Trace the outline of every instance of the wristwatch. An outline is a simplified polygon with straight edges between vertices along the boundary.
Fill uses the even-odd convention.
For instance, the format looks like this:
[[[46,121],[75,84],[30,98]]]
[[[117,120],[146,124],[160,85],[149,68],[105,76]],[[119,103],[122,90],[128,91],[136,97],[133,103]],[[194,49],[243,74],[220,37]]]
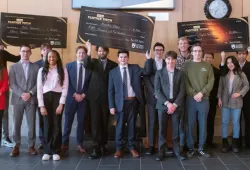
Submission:
[[[29,91],[30,96],[32,97],[33,96],[33,92],[31,91]]]

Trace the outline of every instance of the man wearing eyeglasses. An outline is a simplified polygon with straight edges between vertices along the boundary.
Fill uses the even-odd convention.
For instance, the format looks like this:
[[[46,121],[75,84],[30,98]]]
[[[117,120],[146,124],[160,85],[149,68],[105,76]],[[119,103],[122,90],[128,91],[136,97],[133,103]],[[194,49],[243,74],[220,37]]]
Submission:
[[[14,111],[13,118],[14,123],[13,126],[13,138],[15,145],[9,156],[14,157],[19,156],[20,152],[19,150],[21,143],[21,128],[23,116],[25,112],[27,121],[28,129],[28,153],[35,156],[38,152],[34,149],[36,136],[35,129],[36,112],[37,106],[37,99],[36,95],[37,91],[37,75],[39,66],[35,64],[30,62],[31,50],[30,46],[26,45],[22,45],[20,49],[21,60],[18,63],[11,65],[9,73],[9,83],[12,90],[11,104],[13,105],[13,113]]]
[[[186,90],[187,98],[186,97],[187,124],[188,128],[187,133],[187,143],[189,150],[187,153],[187,157],[193,157],[194,153],[194,141],[195,131],[197,118],[198,116],[199,130],[199,144],[198,153],[199,155],[208,158],[212,156],[204,151],[204,145],[206,141],[207,127],[207,119],[209,108],[209,96],[214,84],[214,78],[213,69],[211,65],[207,63],[202,61],[202,47],[199,45],[193,45],[191,50],[193,57],[193,61],[187,62],[184,67],[185,81]]]

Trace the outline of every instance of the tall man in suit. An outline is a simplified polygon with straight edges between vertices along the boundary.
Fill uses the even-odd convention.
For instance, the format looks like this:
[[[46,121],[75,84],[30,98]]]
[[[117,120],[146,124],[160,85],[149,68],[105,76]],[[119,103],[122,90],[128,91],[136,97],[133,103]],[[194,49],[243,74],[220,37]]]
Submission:
[[[217,95],[219,83],[220,75],[220,70],[212,65],[212,62],[214,58],[214,54],[212,53],[205,53],[203,56],[203,61],[207,62],[207,63],[211,64],[212,68],[213,68],[214,80],[214,84],[212,89],[210,93],[209,100],[209,105],[210,103],[209,110],[207,120],[207,133],[206,146],[208,147],[212,147],[213,145],[214,128],[214,124],[216,113],[216,107],[218,102]]]
[[[28,128],[28,152],[32,155],[38,154],[34,147],[35,145],[36,134],[35,129],[36,112],[37,106],[37,99],[36,95],[37,91],[37,75],[39,66],[29,61],[31,54],[31,48],[27,45],[22,45],[20,49],[21,60],[18,63],[11,65],[9,73],[9,83],[12,90],[12,94],[11,103],[13,106],[13,113],[14,111],[13,118],[14,122],[13,127],[13,138],[15,142],[15,146],[10,154],[10,156],[14,157],[19,155],[19,149],[21,142],[21,128],[24,112],[26,116]]]
[[[83,145],[84,135],[84,119],[86,115],[87,109],[87,102],[86,98],[87,92],[89,85],[89,81],[91,76],[91,72],[87,69],[85,69],[84,64],[84,60],[87,54],[87,50],[84,46],[80,46],[76,48],[76,53],[77,61],[72,62],[67,64],[66,66],[68,73],[69,77],[69,81],[68,94],[66,98],[65,112],[65,116],[64,133],[62,139],[62,144],[63,142],[62,149],[64,150],[68,150],[69,142],[69,138],[71,131],[72,126],[74,119],[76,111],[77,113],[77,146],[78,150],[82,153],[85,153],[86,151]]]
[[[246,94],[243,99],[243,106],[242,110],[245,122],[245,141],[246,147],[250,149],[250,104],[249,106],[250,98],[250,89]],[[248,55],[249,51],[247,50],[245,50],[241,51],[236,51],[237,59],[242,70],[245,74],[246,75],[249,82],[250,82],[250,61],[249,63],[246,59]],[[221,55],[222,60],[221,61],[221,66],[220,64],[221,69],[224,69],[226,56],[225,52],[222,52]],[[240,141],[239,145],[242,145],[242,133],[240,129]],[[250,50],[249,47],[248,49]],[[242,129],[242,125],[241,128]]]
[[[3,131],[2,146],[13,147],[14,147],[14,143],[10,140],[9,135],[9,90],[8,90],[5,95],[5,102],[6,106],[4,111],[3,120],[2,118],[3,124],[3,128],[2,126]],[[0,43],[0,57],[3,62],[4,66],[7,67],[7,61],[14,62],[16,63],[17,62],[20,60],[20,55],[18,56],[13,55],[3,49],[7,48],[5,44],[1,42]]]
[[[156,128],[156,126],[158,118],[156,107],[156,96],[154,86],[154,80],[156,71],[161,69],[165,67],[166,64],[164,60],[163,59],[164,50],[165,48],[163,44],[158,42],[153,47],[155,57],[152,59],[153,67],[153,71],[151,76],[144,76],[144,81],[146,88],[146,99],[148,111],[148,135],[149,147],[150,145],[148,152],[146,152],[147,155],[151,155],[154,154],[155,150],[154,145],[155,147]]]
[[[108,93],[110,113],[116,116],[116,151],[114,155],[115,158],[119,158],[123,156],[123,145],[124,127],[126,122],[128,129],[128,141],[129,149],[133,157],[139,157],[139,153],[135,150],[135,123],[136,117],[138,110],[138,101],[141,105],[144,103],[142,94],[141,83],[141,76],[144,74],[148,74],[152,68],[152,60],[149,61],[150,57],[147,53],[146,57],[147,59],[144,70],[137,65],[133,64],[128,64],[129,58],[129,52],[125,50],[118,50],[118,58],[119,66],[110,71],[109,80],[109,89]]]
[[[102,154],[104,155],[108,154],[108,150],[106,149],[106,145],[108,141],[108,134],[109,114],[110,114],[108,106],[108,85],[109,73],[113,68],[117,67],[117,63],[114,62],[108,59],[107,57],[109,53],[109,48],[101,46],[96,46],[96,50],[98,58],[99,59],[91,58],[91,50],[92,46],[90,42],[87,42],[88,51],[89,53],[86,59],[86,67],[92,71],[92,75],[90,81],[87,98],[89,101],[90,110],[91,114],[92,134],[93,140],[93,151],[89,158],[94,159],[100,158]]]
[[[173,51],[168,51],[166,54],[166,67],[164,67],[160,70],[156,72],[155,79],[155,93],[157,96],[157,102],[156,107],[158,111],[159,127],[159,134],[158,143],[159,154],[156,160],[161,161],[164,156],[164,151],[166,144],[166,135],[168,119],[168,116],[171,116],[172,122],[172,137],[174,148],[174,152],[177,158],[183,160],[186,158],[180,154],[179,126],[181,117],[183,113],[184,106],[185,92],[185,85],[183,73],[179,70],[175,68],[177,56],[177,53]]]
[[[41,52],[41,56],[42,58],[34,63],[40,67],[38,68],[42,68],[44,65],[46,58],[47,55],[52,49],[51,45],[47,43],[43,43],[45,44],[42,44],[40,48]],[[44,128],[43,115],[42,117],[39,107],[38,109],[39,125],[39,135],[40,143],[38,147],[38,149],[43,149],[43,143],[44,139],[43,134]]]

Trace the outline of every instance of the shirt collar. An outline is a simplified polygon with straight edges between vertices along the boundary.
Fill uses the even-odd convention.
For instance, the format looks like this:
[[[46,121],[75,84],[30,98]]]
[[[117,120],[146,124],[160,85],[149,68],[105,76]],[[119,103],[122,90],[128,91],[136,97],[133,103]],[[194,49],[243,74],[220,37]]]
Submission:
[[[51,71],[57,69],[57,65],[53,66],[50,66],[49,69]]]
[[[123,65],[119,65],[119,66],[121,70],[125,67],[128,68],[128,65],[122,66]]]
[[[20,60],[21,64],[27,64],[31,61]]]
[[[154,60],[157,62],[162,62],[163,61],[162,57],[161,59],[157,59],[155,56]]]
[[[77,64],[84,64],[84,62],[82,61],[77,60]]]
[[[107,62],[107,58],[103,59],[100,59],[101,62],[106,63]]]
[[[241,66],[241,68],[245,65],[246,61],[246,59],[242,65],[239,61],[239,65]]]

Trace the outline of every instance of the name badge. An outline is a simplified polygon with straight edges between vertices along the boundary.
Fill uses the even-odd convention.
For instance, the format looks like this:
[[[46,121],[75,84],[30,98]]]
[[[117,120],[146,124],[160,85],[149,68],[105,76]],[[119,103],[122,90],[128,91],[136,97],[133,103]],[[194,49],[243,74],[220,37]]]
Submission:
[[[201,71],[206,72],[207,71],[206,68],[201,68]]]

